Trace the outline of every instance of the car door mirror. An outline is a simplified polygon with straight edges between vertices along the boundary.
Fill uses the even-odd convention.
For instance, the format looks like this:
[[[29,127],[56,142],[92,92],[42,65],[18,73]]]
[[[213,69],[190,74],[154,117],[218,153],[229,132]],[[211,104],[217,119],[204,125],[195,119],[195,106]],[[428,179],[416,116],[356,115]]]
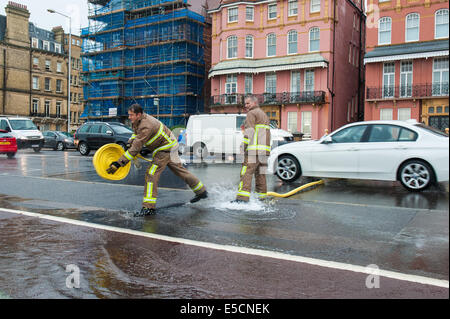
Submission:
[[[333,140],[331,136],[328,136],[324,137],[324,138],[322,142],[322,144],[328,144],[333,143]]]
[[[108,130],[107,129],[106,134],[112,136],[113,134],[114,133],[110,130]]]
[[[8,126],[4,129],[8,132],[11,132],[11,130],[9,126]]]

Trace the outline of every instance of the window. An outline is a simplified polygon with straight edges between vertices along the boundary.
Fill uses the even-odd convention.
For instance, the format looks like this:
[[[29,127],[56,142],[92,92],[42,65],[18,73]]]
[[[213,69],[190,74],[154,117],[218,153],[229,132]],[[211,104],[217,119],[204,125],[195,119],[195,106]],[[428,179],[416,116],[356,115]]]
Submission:
[[[276,73],[266,73],[265,78],[265,87],[266,85],[265,91],[266,93],[275,94],[276,94],[276,86],[277,82]]]
[[[40,89],[39,88],[39,78],[34,76],[33,75],[32,82],[32,88],[36,90]]]
[[[368,139],[368,142],[392,142],[397,140],[399,134],[400,128],[396,126],[386,125],[373,125]]]
[[[310,111],[303,111],[305,112],[301,112],[301,132],[305,135],[303,136],[311,138],[312,126],[312,112]]]
[[[288,16],[294,16],[298,14],[298,0],[289,0],[288,5]]]
[[[385,108],[380,110],[380,120],[393,120],[393,109],[389,108]]]
[[[50,91],[51,89],[51,84],[50,86],[51,82],[51,79],[49,78],[45,78],[45,85],[44,87],[46,91]]]
[[[411,97],[412,95],[412,89],[413,69],[413,65],[412,61],[403,61],[401,62],[400,73],[400,96],[403,97]]]
[[[56,92],[61,93],[62,91],[62,80],[58,79],[56,81]]]
[[[274,19],[278,18],[277,17],[277,4],[275,3],[273,4],[269,4],[268,7],[268,18],[269,20]]]
[[[406,17],[406,33],[405,40],[406,42],[417,41],[419,40],[419,29],[420,19],[419,14],[415,13],[411,13],[413,14],[408,14]]]
[[[45,69],[48,71],[52,70],[51,69],[51,61],[49,60],[45,60]]]
[[[50,43],[47,41],[43,41],[43,50],[45,50],[49,51],[50,49]]]
[[[398,120],[403,121],[405,121],[411,119],[411,108],[399,108],[398,111]]]
[[[238,20],[238,7],[231,7],[233,8],[228,8],[228,23],[237,22]]]
[[[50,117],[50,103],[52,103],[48,100],[46,100],[45,103],[44,109],[45,117]]]
[[[76,42],[78,47],[79,45],[80,47],[80,40],[78,40]]]
[[[225,86],[225,91],[227,95],[226,98],[226,103],[229,104],[236,104],[236,100],[237,86],[237,76],[235,75],[227,75]]]
[[[276,35],[273,33],[272,33],[267,36],[267,55],[268,57],[277,55],[276,54]]]
[[[248,58],[253,58],[253,49],[254,41],[253,36],[249,35],[247,36],[246,37],[246,46],[245,57]]]
[[[336,133],[332,135],[333,143],[356,143],[360,142],[362,137],[364,133],[367,128],[367,125],[356,125],[358,126],[353,126],[343,129]]]
[[[297,31],[293,30],[292,30],[288,32],[288,54],[295,54],[298,52],[297,49],[297,38],[298,36]]]
[[[305,86],[305,91],[311,92],[314,91],[314,70],[310,69],[309,70],[305,70],[305,82],[304,80]]]
[[[439,95],[449,95],[449,58],[436,58],[433,62],[433,76],[432,94],[436,96]]]
[[[449,10],[447,9],[441,9],[436,12],[435,17],[435,37],[436,39],[443,38],[448,38],[449,36]]]
[[[290,87],[291,93],[297,94],[300,93],[300,86],[301,88],[300,81],[300,71],[292,71],[291,74],[291,83]]]
[[[246,21],[254,21],[254,7],[252,6],[246,6]]]
[[[57,62],[57,66],[56,71],[59,73],[63,72],[62,71],[62,63],[61,62]]]
[[[33,67],[38,67],[39,65],[39,58],[35,57],[33,57]]]
[[[379,45],[386,44],[390,44],[391,42],[391,21],[392,21],[390,17],[384,17],[379,20],[379,24],[378,43]]]
[[[309,34],[309,52],[319,51],[320,49],[320,29],[316,27],[312,28],[311,27]]]
[[[55,43],[55,52],[60,53],[61,53],[61,45],[57,43]]]
[[[311,3],[310,8],[310,12],[312,13],[316,12],[320,12],[320,0],[311,0],[310,5]]]
[[[37,99],[33,99],[32,104],[32,113],[36,114],[37,112],[38,114],[39,106],[39,100]]]
[[[228,36],[227,43],[228,53],[227,58],[229,59],[238,57],[237,56],[237,36],[230,36],[229,38]]]
[[[34,48],[38,48],[38,39],[36,38],[32,38],[32,47]]]
[[[383,97],[385,98],[389,98],[394,97],[395,74],[395,64],[393,63],[385,63],[383,67]]]
[[[61,117],[61,103],[62,102],[58,101],[56,103],[56,117],[59,117],[57,118]]]
[[[288,131],[292,133],[297,131],[297,112],[287,112],[287,127]]]
[[[245,94],[252,94],[253,92],[253,76],[250,74],[246,74],[245,77]]]

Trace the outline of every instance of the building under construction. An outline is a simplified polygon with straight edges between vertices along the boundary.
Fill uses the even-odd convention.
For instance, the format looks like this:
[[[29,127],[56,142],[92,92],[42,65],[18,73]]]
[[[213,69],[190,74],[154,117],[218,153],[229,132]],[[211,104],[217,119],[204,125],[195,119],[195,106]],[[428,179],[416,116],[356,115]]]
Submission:
[[[85,109],[83,115],[86,119],[118,120],[123,122],[128,116],[128,107],[138,102],[144,109],[146,113],[158,118],[169,127],[185,124],[189,115],[203,112],[206,91],[204,87],[206,67],[205,60],[205,16],[192,10],[187,0],[88,0],[89,10],[89,27],[82,29],[83,46],[82,50]]]

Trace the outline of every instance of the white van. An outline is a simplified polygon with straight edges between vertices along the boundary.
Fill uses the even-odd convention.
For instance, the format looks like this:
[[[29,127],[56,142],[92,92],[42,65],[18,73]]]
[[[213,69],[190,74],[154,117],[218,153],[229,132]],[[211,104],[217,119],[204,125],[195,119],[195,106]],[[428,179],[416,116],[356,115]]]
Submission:
[[[243,134],[242,129],[246,118],[246,114],[204,114],[202,115],[193,115],[189,118],[185,132],[186,148],[192,151],[197,158],[205,158],[209,153],[222,154],[239,154],[241,144],[243,140]],[[280,143],[288,142],[293,140],[293,135],[286,131],[275,128],[271,128],[271,144],[272,148],[276,146]]]
[[[44,138],[42,133],[38,129],[31,119],[23,117],[15,117],[11,116],[7,117],[0,116],[0,128],[9,132],[16,138],[17,142],[18,149],[31,148],[36,152],[39,152],[43,146],[44,142]]]

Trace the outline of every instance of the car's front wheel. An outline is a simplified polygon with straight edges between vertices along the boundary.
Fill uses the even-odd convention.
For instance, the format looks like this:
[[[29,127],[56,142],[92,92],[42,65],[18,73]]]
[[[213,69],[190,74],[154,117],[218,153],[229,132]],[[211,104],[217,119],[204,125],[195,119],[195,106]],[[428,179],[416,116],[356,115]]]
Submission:
[[[283,181],[288,182],[292,182],[298,179],[301,175],[301,167],[298,161],[294,156],[290,155],[282,155],[277,159],[276,176]]]
[[[58,142],[56,146],[56,150],[60,151],[64,151],[65,147],[64,143],[60,142]]]
[[[90,149],[88,145],[86,144],[88,143],[83,142],[82,141],[79,145],[78,149],[81,155],[86,156],[90,153]]]
[[[404,187],[410,191],[421,191],[425,189],[431,185],[434,181],[434,174],[432,169],[426,162],[419,160],[414,159],[406,162],[400,167],[399,172],[399,179],[401,183]]]

